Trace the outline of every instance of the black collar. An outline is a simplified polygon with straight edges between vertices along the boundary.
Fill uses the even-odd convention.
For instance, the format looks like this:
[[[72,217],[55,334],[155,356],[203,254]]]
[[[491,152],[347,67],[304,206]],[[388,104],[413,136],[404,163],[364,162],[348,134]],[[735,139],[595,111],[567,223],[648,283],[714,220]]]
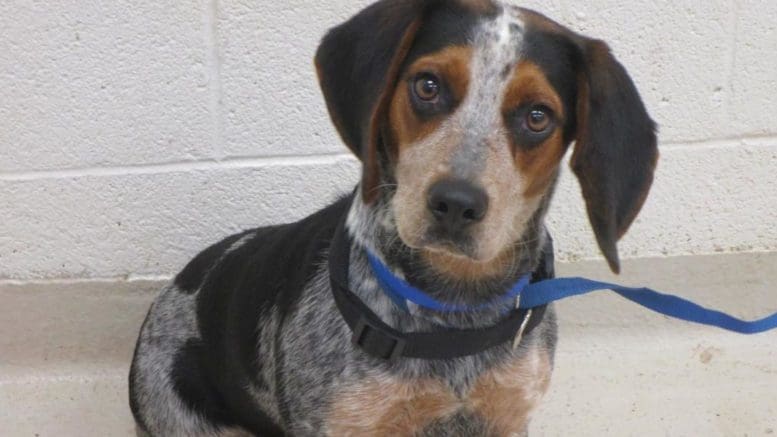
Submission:
[[[348,280],[351,242],[345,229],[345,216],[338,225],[331,242],[328,262],[331,287],[336,304],[343,318],[352,332],[352,343],[358,346],[373,357],[389,360],[395,360],[401,357],[427,359],[449,359],[477,354],[493,347],[519,339],[535,328],[542,321],[547,305],[534,308],[530,312],[525,309],[516,309],[493,326],[475,329],[447,329],[436,332],[401,332],[387,325],[348,288]],[[537,271],[532,274],[532,282],[553,277],[553,254],[552,243],[548,237],[548,243],[543,251],[543,258]]]

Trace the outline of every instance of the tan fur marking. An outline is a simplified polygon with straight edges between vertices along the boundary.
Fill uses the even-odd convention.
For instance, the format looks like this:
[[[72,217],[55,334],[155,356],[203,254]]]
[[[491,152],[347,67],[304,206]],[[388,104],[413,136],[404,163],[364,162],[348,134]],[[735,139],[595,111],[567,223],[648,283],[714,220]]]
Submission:
[[[524,61],[517,64],[506,90],[503,105],[503,110],[508,111],[522,104],[529,103],[541,104],[550,108],[558,118],[563,120],[565,116],[564,111],[564,107],[560,97],[550,83],[545,74],[537,64],[529,61]]]
[[[484,375],[478,379],[469,397],[469,402],[474,411],[486,419],[499,435],[507,436],[522,432],[527,426],[533,411],[539,403],[549,387],[551,372],[550,357],[545,353],[534,347],[522,360],[517,360]]]
[[[521,357],[481,375],[464,397],[459,398],[444,384],[436,380],[399,381],[390,377],[371,378],[353,385],[337,395],[329,413],[325,429],[328,436],[399,436],[414,435],[436,420],[445,418],[462,411],[472,412],[483,418],[496,435],[507,437],[524,431],[534,410],[548,389],[551,373],[550,356],[537,348],[533,348]]]
[[[434,270],[447,276],[466,282],[482,280],[484,278],[493,277],[502,274],[511,267],[514,261],[514,256],[513,249],[511,246],[508,250],[502,253],[495,258],[486,262],[482,262],[461,256],[453,255],[447,252],[425,249],[421,251],[424,261],[431,266]]]
[[[516,160],[519,167],[526,178],[528,183],[524,192],[525,198],[532,198],[542,194],[553,180],[565,151],[561,131],[559,127],[544,143],[529,150],[525,150],[518,148],[516,152]]]
[[[327,434],[333,436],[403,436],[412,435],[420,431],[435,419],[453,414],[461,406],[460,402],[451,391],[437,381],[424,381],[398,382],[394,380],[373,378],[355,385],[336,396],[336,400],[330,411],[326,428]]]
[[[542,194],[553,179],[561,159],[565,151],[562,134],[562,128],[566,114],[561,99],[540,68],[532,62],[525,61],[518,64],[505,96],[503,111],[507,112],[524,104],[541,104],[552,110],[556,119],[556,130],[549,138],[542,143],[527,150],[514,144],[516,164],[527,182],[523,195],[528,198],[532,198]]]
[[[421,120],[415,114],[411,106],[410,97],[408,93],[408,88],[404,83],[400,83],[395,92],[391,105],[389,116],[389,123],[391,127],[391,131],[396,149],[401,150],[409,144],[413,142],[424,138],[436,130],[442,121],[439,117],[428,120]]]
[[[457,101],[461,101],[466,94],[469,80],[469,65],[472,54],[471,48],[460,46],[451,46],[440,51],[423,57],[414,62],[408,69],[404,79],[399,83],[394,92],[389,113],[389,121],[396,144],[400,150],[406,146],[427,136],[439,127],[443,117],[437,117],[427,120],[420,119],[416,114],[411,105],[409,92],[411,92],[406,83],[410,79],[420,73],[426,72],[436,74],[444,83]]]

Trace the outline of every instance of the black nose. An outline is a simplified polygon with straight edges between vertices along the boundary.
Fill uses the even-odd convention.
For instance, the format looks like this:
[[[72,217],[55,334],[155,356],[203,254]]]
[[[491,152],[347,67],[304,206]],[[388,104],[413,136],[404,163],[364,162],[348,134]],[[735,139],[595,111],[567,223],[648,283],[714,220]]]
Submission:
[[[456,233],[470,225],[481,221],[487,212],[488,200],[486,193],[480,188],[464,180],[441,180],[430,187],[428,194],[428,208],[440,224],[450,233]]]

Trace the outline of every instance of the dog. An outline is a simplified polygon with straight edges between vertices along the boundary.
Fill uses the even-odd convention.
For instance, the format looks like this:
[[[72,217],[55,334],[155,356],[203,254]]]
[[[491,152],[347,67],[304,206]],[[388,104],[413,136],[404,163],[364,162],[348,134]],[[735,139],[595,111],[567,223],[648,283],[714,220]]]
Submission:
[[[156,298],[140,331],[130,372],[130,404],[140,435],[375,436],[527,436],[531,416],[549,386],[558,331],[552,306],[521,311],[506,292],[528,274],[535,281],[553,276],[552,242],[543,223],[566,151],[574,143],[570,166],[580,182],[588,216],[600,248],[613,272],[620,270],[616,244],[643,207],[658,158],[655,127],[632,81],[604,42],[579,35],[538,13],[494,0],[379,0],[324,36],[314,61],[330,116],[341,138],[362,163],[361,179],[352,193],[296,223],[264,227],[230,236],[197,255]],[[387,279],[422,292],[425,301],[443,303],[437,308],[388,293]]]

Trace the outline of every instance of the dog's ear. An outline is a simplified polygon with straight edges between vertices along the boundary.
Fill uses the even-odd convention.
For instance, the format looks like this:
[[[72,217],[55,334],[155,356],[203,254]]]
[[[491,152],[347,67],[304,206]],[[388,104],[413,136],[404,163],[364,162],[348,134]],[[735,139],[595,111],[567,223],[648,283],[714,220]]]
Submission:
[[[365,202],[369,203],[377,198],[379,179],[378,149],[381,145],[381,130],[400,69],[414,39],[429,1],[417,0],[381,0],[367,8],[343,24],[330,30],[323,39],[316,53],[315,61],[320,83],[331,118],[344,142],[363,163],[362,192]]]
[[[658,155],[654,122],[650,118],[635,86],[623,67],[612,55],[607,45],[603,41],[586,39],[580,42],[583,54],[583,71],[579,80],[576,145],[571,160],[571,166],[580,183],[589,218],[599,246],[613,272],[618,273],[620,268],[616,243],[626,232],[643,205],[652,182]]]

